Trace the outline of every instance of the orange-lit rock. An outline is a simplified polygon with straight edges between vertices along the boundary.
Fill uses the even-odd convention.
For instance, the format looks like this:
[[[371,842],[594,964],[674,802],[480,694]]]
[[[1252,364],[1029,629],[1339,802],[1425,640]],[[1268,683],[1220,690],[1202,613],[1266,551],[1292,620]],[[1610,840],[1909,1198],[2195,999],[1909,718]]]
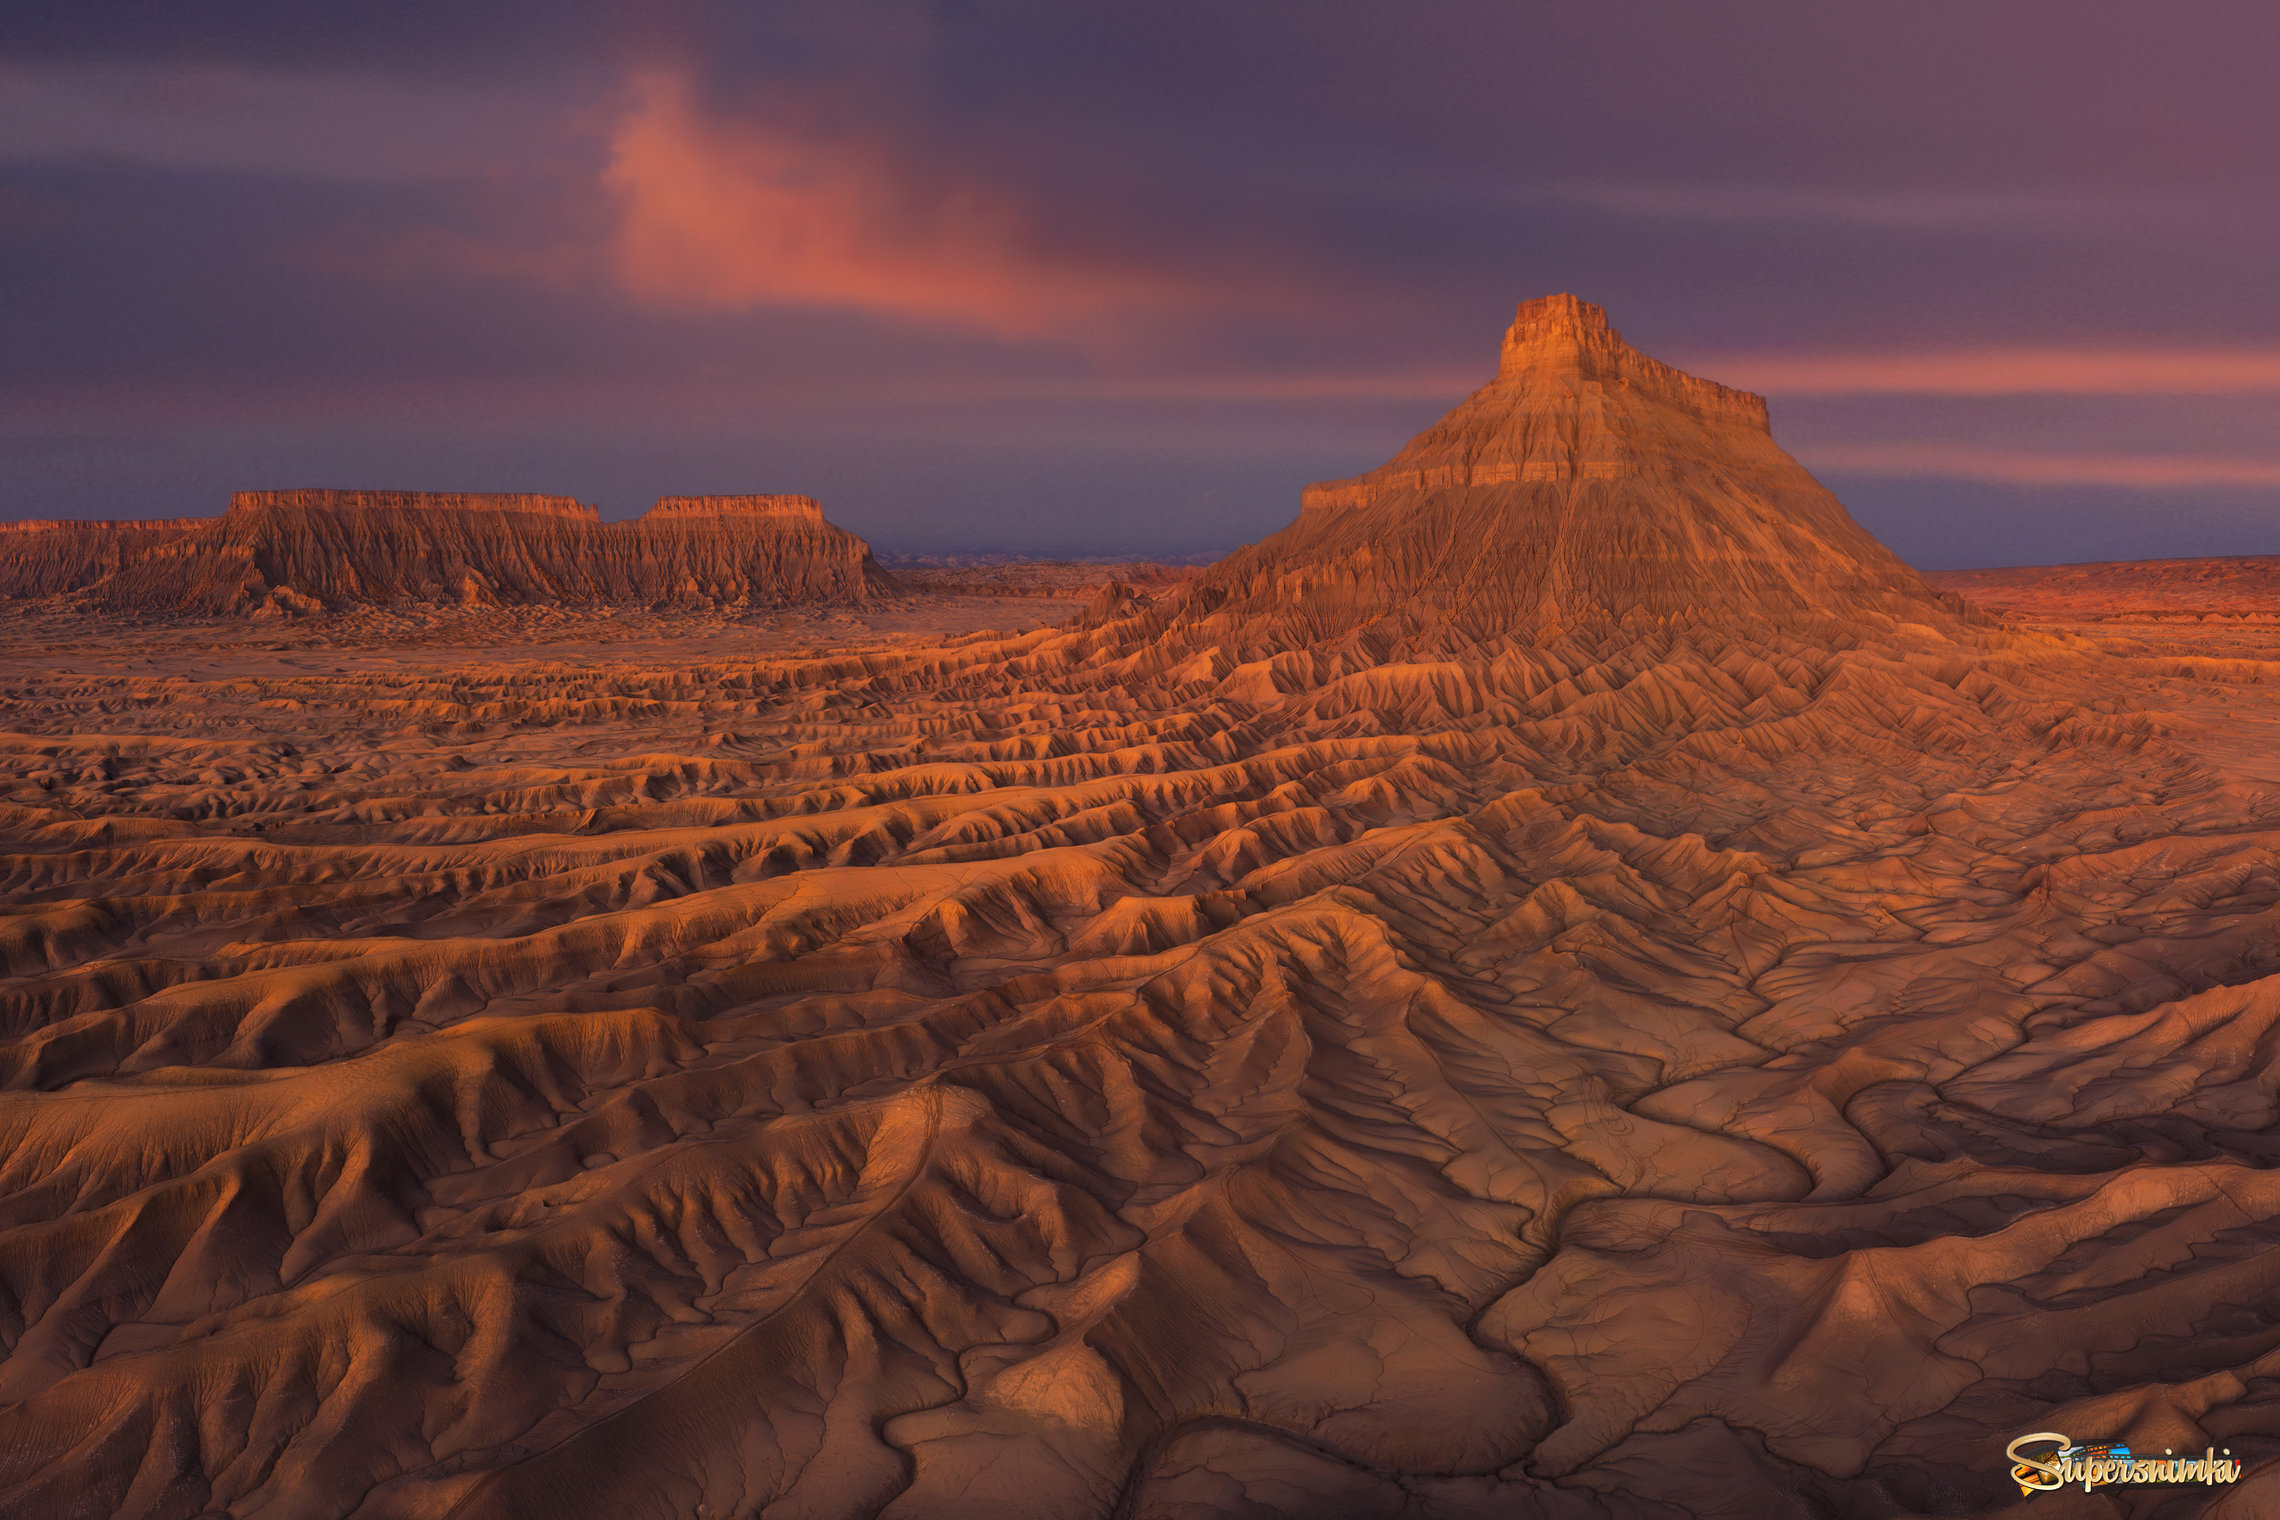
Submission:
[[[794,496],[666,497],[640,519],[603,524],[594,509],[564,497],[306,490],[238,493],[222,518],[147,525],[94,523],[36,525],[0,541],[0,593],[26,597],[74,594],[87,607],[142,613],[216,615],[277,606],[281,591],[328,608],[413,602],[543,605],[675,602],[696,605],[770,606],[819,601],[856,601],[891,584],[860,539],[828,523],[812,498]]]
[[[1257,618],[1308,638],[1361,626],[1422,631],[1428,624],[1474,641],[1640,616],[1727,617],[1791,626],[1830,616],[1945,620],[1962,610],[1941,598],[1867,532],[1771,438],[1763,399],[1685,375],[1624,345],[1598,307],[1560,296],[1525,303],[1504,341],[1499,375],[1381,467],[1357,478],[1308,486],[1298,521],[1215,571],[1227,616]]]

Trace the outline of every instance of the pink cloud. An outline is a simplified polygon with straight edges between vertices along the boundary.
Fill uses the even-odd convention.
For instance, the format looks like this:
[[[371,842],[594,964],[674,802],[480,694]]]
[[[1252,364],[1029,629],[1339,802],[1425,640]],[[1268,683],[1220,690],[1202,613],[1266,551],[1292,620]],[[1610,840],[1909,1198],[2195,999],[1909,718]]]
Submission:
[[[2231,394],[2280,390],[2280,348],[2223,350],[1990,348],[1903,353],[1729,355],[1688,362],[1686,368],[1762,393],[1791,396],[1858,394],[1994,395],[2021,394]]]
[[[634,105],[615,130],[604,181],[619,207],[614,269],[628,293],[652,302],[698,308],[745,309],[771,305],[839,308],[1014,337],[1038,337],[1184,301],[1187,292],[1172,280],[1096,253],[1049,246],[1034,208],[1002,186],[924,172],[870,140],[806,138],[755,120],[708,120],[678,76],[654,73],[636,82]]]
[[[1933,443],[1884,443],[1822,446],[1800,451],[1801,459],[1818,471],[1888,476],[1969,479],[2039,486],[2085,485],[2154,489],[2206,487],[2280,487],[2280,460],[2198,455],[2042,454]]]

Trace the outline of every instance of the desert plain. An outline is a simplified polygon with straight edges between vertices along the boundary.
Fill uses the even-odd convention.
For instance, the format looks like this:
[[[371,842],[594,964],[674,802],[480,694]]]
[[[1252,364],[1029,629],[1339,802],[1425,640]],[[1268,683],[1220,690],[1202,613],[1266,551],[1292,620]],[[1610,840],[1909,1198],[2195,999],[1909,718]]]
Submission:
[[[2257,1516],[2280,1509],[2280,633],[2246,571],[1916,575],[1774,444],[1762,402],[1640,356],[1583,302],[1524,304],[1489,383],[1377,472],[1309,488],[1291,527],[1198,573],[896,576],[804,506],[694,508],[619,532],[556,506],[267,499],[124,546],[42,529],[0,639],[0,1516],[374,1520],[1487,1517]],[[2036,1431],[2242,1462],[2239,1481],[2021,1495],[2003,1450]]]

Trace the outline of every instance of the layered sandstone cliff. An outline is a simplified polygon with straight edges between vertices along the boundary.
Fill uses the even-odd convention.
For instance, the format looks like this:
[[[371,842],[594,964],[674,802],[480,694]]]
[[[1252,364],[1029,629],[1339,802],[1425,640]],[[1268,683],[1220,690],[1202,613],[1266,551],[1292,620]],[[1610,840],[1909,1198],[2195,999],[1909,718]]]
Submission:
[[[1938,623],[1974,615],[1957,599],[1937,591],[1872,536],[1771,437],[1763,398],[1684,374],[1627,346],[1599,308],[1566,294],[1524,302],[1503,341],[1498,375],[1375,471],[1306,488],[1299,518],[1279,533],[1220,562],[1198,586],[1195,603],[1243,647],[1305,645],[1362,628],[1430,644],[1536,637],[1580,622],[1733,619],[1784,626],[1861,618]]]
[[[0,596],[72,596],[90,608],[160,614],[220,615],[261,610],[412,603],[760,605],[862,599],[891,585],[861,539],[827,522],[812,498],[793,496],[671,497],[633,521],[604,523],[592,506],[553,496],[300,490],[238,493],[222,517],[154,523],[28,523],[0,539]]]
[[[29,520],[0,523],[0,598],[37,598],[75,591],[100,582],[207,527],[208,519],[172,519],[118,522]]]

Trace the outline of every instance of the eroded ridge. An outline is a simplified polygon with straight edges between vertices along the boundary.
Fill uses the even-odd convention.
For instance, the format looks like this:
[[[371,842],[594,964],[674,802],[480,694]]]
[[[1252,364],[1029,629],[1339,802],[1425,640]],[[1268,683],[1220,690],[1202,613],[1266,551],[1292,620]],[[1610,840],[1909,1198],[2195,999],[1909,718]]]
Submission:
[[[1550,651],[1433,668],[1361,667],[1282,700],[1043,687],[911,698],[862,673],[547,664],[207,679],[13,679],[8,699],[0,1205],[0,1512],[733,1515],[798,1498],[819,1513],[1332,1513],[1347,1503],[1488,1514],[1528,1496],[1590,1515],[1713,1479],[1889,1512],[1998,1491],[1985,1433],[2120,1424],[2263,1451],[2269,1187],[2275,792],[2196,761],[2174,693],[2042,649],[1700,645],[1676,635],[1602,658]],[[2190,684],[2255,703],[2262,668],[2237,665]]]

